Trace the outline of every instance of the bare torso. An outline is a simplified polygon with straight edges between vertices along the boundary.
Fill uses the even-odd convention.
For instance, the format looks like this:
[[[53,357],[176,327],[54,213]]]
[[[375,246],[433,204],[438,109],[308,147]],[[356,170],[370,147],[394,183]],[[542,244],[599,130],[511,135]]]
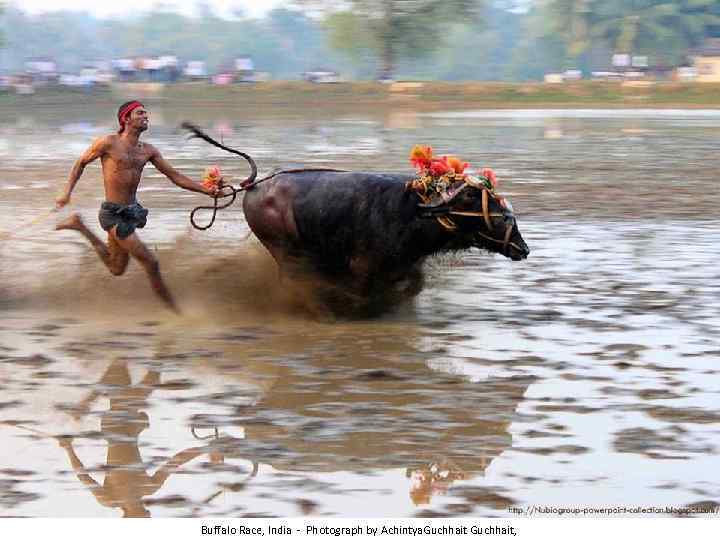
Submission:
[[[173,168],[151,144],[140,142],[140,135],[148,128],[148,113],[139,102],[129,102],[133,106],[128,115],[119,115],[121,129],[119,133],[98,138],[78,159],[71,170],[65,190],[56,198],[56,208],[61,209],[70,202],[71,194],[87,165],[101,158],[106,201],[124,206],[135,203],[137,192],[145,165],[150,162],[173,183],[183,189],[212,196],[218,195],[222,178],[214,185],[209,187],[194,181]],[[133,223],[126,224],[125,234],[119,234],[117,223],[101,224],[108,233],[108,244],[103,243],[83,222],[80,215],[76,213],[56,225],[56,230],[76,230],[88,239],[104,263],[115,276],[125,273],[130,256],[139,261],[149,275],[153,289],[170,308],[177,312],[177,307],[161,277],[157,260],[135,234]],[[137,223],[138,227],[144,227],[144,223]]]
[[[138,141],[134,146],[118,136],[112,135],[109,139],[110,144],[101,156],[102,167],[106,200],[112,202],[125,205],[136,202],[136,195],[144,167],[152,157],[154,150],[152,145]]]

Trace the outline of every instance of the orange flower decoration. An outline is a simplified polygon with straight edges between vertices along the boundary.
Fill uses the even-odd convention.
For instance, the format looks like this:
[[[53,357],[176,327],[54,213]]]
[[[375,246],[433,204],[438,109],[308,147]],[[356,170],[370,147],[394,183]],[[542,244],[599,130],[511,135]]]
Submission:
[[[202,182],[202,185],[206,188],[210,189],[219,185],[222,176],[219,167],[213,166],[206,169]]]
[[[455,156],[446,156],[445,158],[448,165],[450,169],[454,171],[456,174],[460,175],[464,174],[465,169],[469,166],[470,163],[464,162]]]
[[[497,179],[495,174],[493,170],[488,168],[484,168],[486,169],[483,169],[481,174],[487,179],[489,180],[493,187],[493,189],[497,187]]]
[[[415,145],[412,149],[410,155],[410,161],[416,168],[420,169],[424,169],[429,167],[431,163],[432,159],[432,147],[423,145]]]
[[[469,163],[463,161],[456,156],[444,156],[437,158],[433,158],[433,154],[432,147],[424,145],[415,145],[410,152],[410,161],[416,168],[420,177],[427,176],[438,179],[450,173],[454,174],[457,177],[463,177],[466,169],[469,167]]]
[[[446,174],[452,170],[447,161],[447,157],[444,157],[440,159],[433,159],[430,164],[429,169],[431,174],[438,177],[442,176]]]

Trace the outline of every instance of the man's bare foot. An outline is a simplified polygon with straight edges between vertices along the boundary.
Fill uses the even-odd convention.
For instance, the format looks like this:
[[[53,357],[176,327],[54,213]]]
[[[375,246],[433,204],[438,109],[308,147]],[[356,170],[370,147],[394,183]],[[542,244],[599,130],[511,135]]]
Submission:
[[[79,230],[83,225],[82,219],[79,214],[75,213],[66,219],[60,222],[55,226],[55,230]]]

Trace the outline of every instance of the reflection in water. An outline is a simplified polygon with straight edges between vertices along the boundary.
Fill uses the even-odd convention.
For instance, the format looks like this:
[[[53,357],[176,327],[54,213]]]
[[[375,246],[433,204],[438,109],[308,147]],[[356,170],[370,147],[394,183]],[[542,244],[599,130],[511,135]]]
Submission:
[[[463,377],[435,371],[428,367],[427,360],[432,356],[418,347],[428,336],[387,320],[384,325],[351,324],[339,328],[335,325],[308,328],[305,334],[273,334],[269,340],[247,340],[233,352],[227,343],[223,355],[202,371],[218,371],[243,383],[250,399],[231,414],[194,415],[192,423],[217,428],[243,426],[244,439],[219,437],[212,445],[224,455],[270,465],[277,470],[309,473],[351,471],[361,474],[396,468],[408,471],[410,499],[419,504],[429,502],[433,493],[444,492],[453,482],[482,476],[494,458],[512,446],[511,423],[533,377],[490,378],[475,384]],[[234,364],[242,357],[242,370]]]
[[[190,448],[177,453],[153,474],[149,474],[141,456],[138,444],[139,435],[149,426],[149,415],[143,410],[147,405],[147,399],[160,380],[160,373],[150,370],[139,383],[132,385],[126,361],[118,360],[112,362],[99,382],[101,389],[94,390],[78,404],[73,413],[79,418],[99,396],[109,398],[110,408],[101,415],[101,435],[107,442],[107,459],[103,484],[99,484],[90,474],[75,452],[72,437],[58,437],[59,444],[66,452],[78,479],[89,489],[100,504],[107,507],[121,509],[124,517],[149,517],[150,513],[142,499],[151,496],[159,490],[170,476],[183,465],[206,452],[201,448]]]
[[[445,461],[438,463],[430,463],[414,469],[408,469],[406,473],[407,477],[411,479],[410,497],[415,505],[422,505],[429,504],[433,495],[438,494],[446,494],[452,483],[458,480],[467,480],[473,477],[471,476],[451,461]]]
[[[342,472],[368,476],[386,470],[405,470],[409,499],[416,505],[429,505],[436,494],[446,494],[454,482],[481,478],[493,459],[513,445],[509,428],[532,377],[490,378],[480,383],[430,369],[426,361],[431,356],[418,345],[429,337],[388,320],[384,325],[284,325],[284,333],[265,333],[257,327],[230,329],[194,342],[195,354],[187,354],[187,341],[164,336],[154,364],[136,384],[131,381],[129,360],[114,360],[84,398],[63,409],[79,420],[87,417],[100,398],[107,398],[111,406],[101,414],[101,437],[107,441],[107,462],[104,481],[100,484],[77,456],[71,436],[58,437],[79,480],[89,488],[101,506],[120,508],[127,517],[148,516],[148,498],[159,492],[170,475],[199,455],[209,456],[200,472],[220,476],[211,493],[197,502],[201,511],[220,510],[231,494],[245,491],[249,479],[263,476],[263,467],[292,474],[313,475]],[[150,394],[157,390],[172,391],[176,408],[191,403],[193,412],[187,419],[193,437],[203,443],[176,454],[151,475],[140,452],[139,437],[153,422],[148,415]],[[161,383],[162,364],[186,373],[180,382]],[[302,499],[313,508],[323,504],[309,491]],[[227,435],[242,429],[242,437]],[[199,482],[197,469],[192,481]]]

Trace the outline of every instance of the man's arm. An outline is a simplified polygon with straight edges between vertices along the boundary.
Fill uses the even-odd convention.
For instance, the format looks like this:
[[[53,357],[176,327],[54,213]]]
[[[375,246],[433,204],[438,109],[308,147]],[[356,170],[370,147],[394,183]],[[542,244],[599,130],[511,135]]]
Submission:
[[[72,439],[68,437],[57,437],[58,443],[61,447],[65,449],[69,458],[74,471],[75,471],[78,478],[81,482],[91,489],[96,489],[101,487],[87,472],[84,466],[77,456],[72,445]]]
[[[176,454],[170,459],[159,469],[153,474],[147,486],[148,491],[145,495],[152,495],[162,487],[169,476],[177,471],[182,465],[207,452],[207,447],[194,447],[182,451]]]
[[[200,183],[194,181],[181,173],[175,169],[164,159],[156,148],[152,147],[152,152],[150,160],[155,167],[159,171],[171,180],[176,185],[184,189],[205,194],[211,196],[215,196],[218,192],[217,188],[207,188]]]
[[[56,200],[56,206],[58,209],[63,207],[69,203],[72,191],[80,178],[85,168],[88,164],[102,156],[109,148],[110,144],[109,136],[96,139],[93,143],[81,156],[75,163],[70,173],[68,182],[64,191]]]
[[[87,473],[84,466],[77,456],[72,445],[72,438],[68,437],[57,437],[59,445],[65,449],[78,479],[89,489],[99,503],[107,507],[111,507],[115,506],[111,496],[103,486],[102,486]]]

